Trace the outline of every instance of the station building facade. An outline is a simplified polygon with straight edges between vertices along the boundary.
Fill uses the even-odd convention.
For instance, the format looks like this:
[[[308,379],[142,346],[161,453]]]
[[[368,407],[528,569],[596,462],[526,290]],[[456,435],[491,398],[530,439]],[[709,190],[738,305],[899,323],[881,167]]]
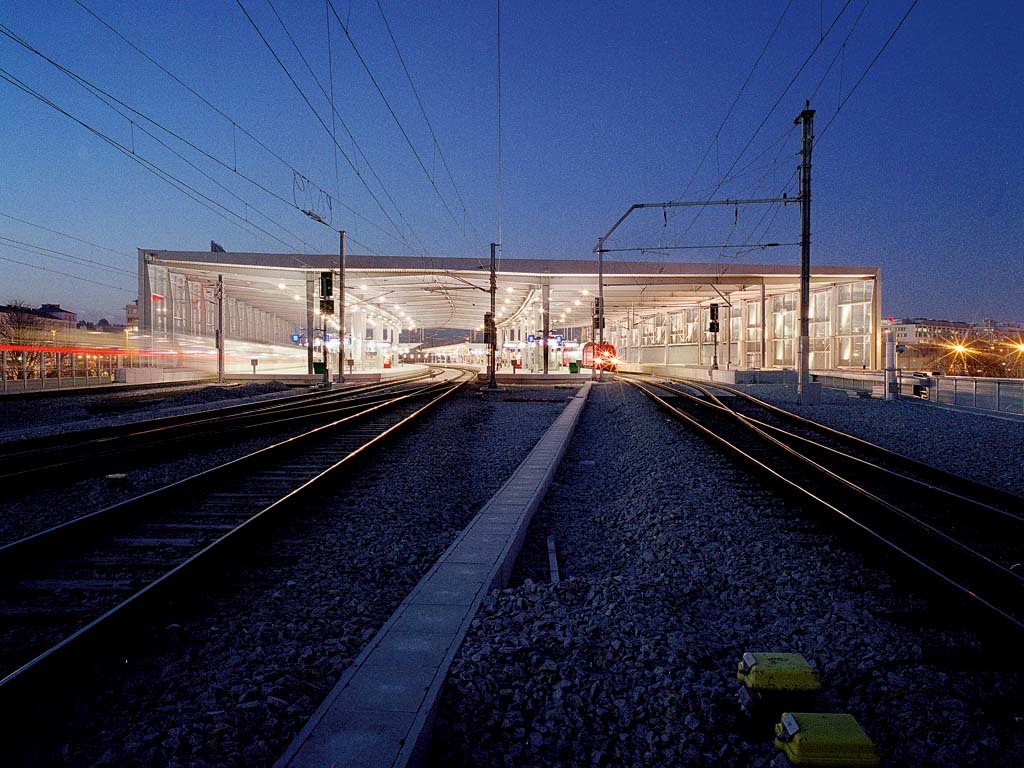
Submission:
[[[741,370],[795,367],[799,309],[799,270],[797,265],[611,261],[604,260],[605,339],[615,345],[620,359],[629,363],[708,367],[717,353],[719,367]],[[332,313],[320,314],[320,274],[331,271],[336,300],[341,282],[338,255],[190,252],[139,249],[139,330],[155,344],[213,349],[219,314],[218,283],[223,285],[223,325],[227,348],[241,344],[248,350],[272,349],[297,367],[310,369],[325,347],[338,356],[341,302],[335,301]],[[345,353],[357,366],[382,366],[401,341],[415,340],[417,329],[443,328],[479,331],[489,307],[489,259],[349,255],[345,265]],[[597,260],[503,259],[497,269],[496,319],[501,346],[523,349],[534,358],[543,339],[559,337],[586,341],[592,337],[594,301],[599,292]],[[880,274],[879,268],[824,265],[812,267],[810,315],[811,369],[878,369],[881,357]],[[719,333],[708,332],[713,305],[717,305]]]

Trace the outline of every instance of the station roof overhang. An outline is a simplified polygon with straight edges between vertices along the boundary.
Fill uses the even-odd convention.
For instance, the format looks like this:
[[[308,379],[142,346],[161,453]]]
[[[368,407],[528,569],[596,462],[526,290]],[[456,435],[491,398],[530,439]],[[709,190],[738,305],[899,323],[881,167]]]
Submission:
[[[489,306],[489,258],[346,255],[346,305],[356,311],[370,310],[405,327],[478,329]],[[704,263],[623,261],[605,259],[603,268],[606,316],[610,322],[629,313],[639,316],[720,302],[759,297],[763,285],[768,296],[795,290],[799,283],[799,264]],[[279,317],[305,319],[306,280],[325,270],[339,271],[338,255],[196,252],[139,249],[140,263],[160,264],[197,282],[213,283],[223,274],[226,294]],[[598,292],[598,263],[596,259],[502,259],[497,262],[497,325],[511,324],[539,309],[543,287],[548,285],[552,327],[590,325],[594,298]],[[812,286],[879,278],[879,267],[812,265]]]

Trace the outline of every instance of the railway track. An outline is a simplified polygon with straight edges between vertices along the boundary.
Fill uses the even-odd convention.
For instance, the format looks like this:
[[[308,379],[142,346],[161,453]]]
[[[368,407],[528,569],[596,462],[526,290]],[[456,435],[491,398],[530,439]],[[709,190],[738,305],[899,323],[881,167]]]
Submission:
[[[436,375],[439,368],[390,381],[326,391],[309,392],[267,401],[224,406],[195,413],[177,415],[8,442],[0,444],[0,481],[19,481],[40,476],[53,476],[58,470],[62,478],[102,465],[106,471],[117,471],[142,461],[160,459],[188,444],[193,445],[200,439],[204,445],[250,436],[255,431],[290,428],[310,423],[336,420],[369,404],[386,400],[395,392]]]
[[[775,407],[732,387],[680,379],[653,380],[622,376],[676,417],[698,430],[722,449],[738,457],[782,487],[846,524],[872,545],[879,546],[960,597],[1000,625],[1024,633],[1024,498],[938,469]]]
[[[9,704],[88,660],[90,650],[100,647],[139,617],[149,615],[174,594],[214,568],[244,552],[245,544],[280,516],[297,508],[367,449],[405,427],[465,384],[470,376],[455,372],[440,381],[431,380],[381,400],[368,402],[334,420],[240,458],[140,496],[68,522],[0,548],[0,699]]]

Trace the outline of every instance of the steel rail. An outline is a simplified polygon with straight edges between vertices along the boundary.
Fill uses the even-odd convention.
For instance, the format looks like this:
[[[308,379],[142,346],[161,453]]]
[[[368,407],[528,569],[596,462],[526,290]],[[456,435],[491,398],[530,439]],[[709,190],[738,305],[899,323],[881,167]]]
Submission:
[[[762,437],[797,460],[824,474],[832,480],[920,529],[927,534],[941,539],[965,556],[977,559],[980,564],[997,572],[1000,577],[1009,579],[1019,586],[1024,586],[1024,575],[1010,570],[952,536],[834,471],[828,467],[795,450],[781,439],[768,433],[758,421],[735,411],[726,405],[707,388],[700,385],[688,385],[704,393],[710,402],[682,393],[690,401],[700,406],[714,409],[720,413],[738,419]],[[944,497],[949,495],[946,491],[855,457],[845,454],[770,425],[765,425],[787,437],[791,437],[822,449],[831,455],[856,461],[859,465],[880,473],[927,487]],[[977,502],[976,510],[1002,515],[1003,511]],[[1024,527],[1024,521],[1013,514],[1008,517]],[[661,384],[654,384],[675,394],[676,390]],[[964,500],[963,496],[955,494],[956,500]]]
[[[1016,615],[995,602],[996,598],[985,597],[968,584],[962,583],[963,577],[954,577],[934,565],[891,535],[878,530],[878,526],[867,523],[778,471],[708,427],[697,418],[667,401],[651,389],[651,384],[622,377],[624,381],[639,389],[676,417],[687,423],[718,446],[746,461],[784,487],[826,509],[867,536],[894,552],[967,600],[1020,632],[1024,632],[1024,613]],[[884,509],[893,506],[838,476],[830,470],[805,457],[759,429],[743,417],[722,404],[715,406],[704,403],[718,411],[725,410],[740,424],[800,461],[833,480],[838,480],[846,487],[858,492],[862,498],[881,501]],[[1017,586],[1022,583],[1015,573],[977,553],[977,557],[968,556],[974,562],[985,565],[986,570],[1005,581],[1010,581],[1008,574],[1013,577],[1011,584]],[[703,384],[687,381],[685,385],[698,390],[705,389]],[[654,384],[670,391],[675,395],[686,394],[667,386]],[[900,516],[905,522],[909,522],[906,516]],[[927,526],[923,521],[916,521],[922,525]]]
[[[1009,492],[954,473],[943,470],[911,457],[806,418],[780,407],[762,400],[733,386],[716,382],[708,386],[729,393],[748,403],[763,408],[779,418],[795,425],[812,429],[850,446],[883,457],[888,461],[905,467],[924,476],[951,483],[971,491],[975,496],[1010,508],[1023,509],[1024,503],[1021,498]],[[702,383],[691,379],[679,378],[674,380],[690,383]]]
[[[53,436],[49,444],[1,456],[0,480],[24,479],[34,475],[104,462],[119,456],[133,456],[133,463],[139,451],[150,451],[171,446],[183,440],[202,436],[223,441],[237,437],[237,430],[280,427],[289,423],[324,419],[346,408],[355,408],[366,402],[389,397],[389,392],[429,376],[424,373],[399,380],[327,393],[317,392],[285,398],[288,402],[249,403],[204,411],[199,414],[188,414],[132,423],[111,434],[102,428],[91,429],[85,439],[74,441],[78,434],[72,433],[72,442],[63,442],[64,435]]]
[[[109,426],[94,427],[62,433],[0,442],[0,457],[14,456],[37,450],[51,449],[59,445],[69,445],[73,442],[84,443],[93,440],[109,440],[115,437],[125,437],[140,432],[201,422],[236,414],[265,411],[287,408],[297,404],[349,396],[357,393],[370,392],[427,377],[430,372],[421,372],[410,376],[393,379],[387,382],[377,382],[336,390],[305,392],[286,396],[272,400],[216,406],[195,412],[158,417]]]
[[[165,496],[178,496],[184,490],[203,485],[213,477],[229,474],[289,448],[294,448],[343,425],[372,414],[379,415],[398,404],[429,398],[427,402],[401,417],[399,421],[387,425],[344,455],[265,506],[226,532],[86,624],[10,672],[0,680],[0,699],[22,689],[42,674],[73,658],[77,652],[105,637],[108,633],[203,569],[210,566],[254,532],[269,524],[282,510],[299,501],[327,478],[382,441],[394,435],[468,383],[468,377],[454,380],[427,384],[417,392],[398,395],[393,400],[369,407],[363,415],[347,417],[331,424],[319,426],[300,436],[294,437],[139,497],[77,519],[0,548],[0,560],[5,570],[25,557],[32,557],[55,536],[64,543],[69,533],[80,534],[82,526],[91,527],[106,513],[138,506],[140,502],[151,503]]]

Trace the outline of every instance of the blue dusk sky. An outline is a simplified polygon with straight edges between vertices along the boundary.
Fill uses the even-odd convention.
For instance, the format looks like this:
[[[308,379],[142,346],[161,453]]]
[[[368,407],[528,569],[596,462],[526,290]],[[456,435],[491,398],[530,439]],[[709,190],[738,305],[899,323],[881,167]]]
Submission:
[[[875,62],[871,64],[914,0],[507,1],[501,4],[502,196],[498,192],[497,3],[435,0],[204,0],[112,2],[108,0],[8,0],[0,12],[0,302],[59,303],[90,319],[123,320],[123,305],[136,296],[136,249],[207,250],[214,239],[230,251],[336,252],[337,236],[298,210],[314,210],[334,229],[347,228],[354,253],[480,256],[501,236],[504,257],[583,258],[631,203],[795,195],[800,130],[792,123],[808,98],[816,112],[813,166],[812,263],[881,266],[885,315],[1024,321],[1024,150],[1024,3],[919,1]],[[799,240],[799,214],[792,205],[653,210],[632,216],[606,246],[646,250],[610,253],[616,259],[798,264],[798,247],[749,247]],[[334,120],[330,109],[329,43],[333,61]],[[410,88],[384,15],[417,90]],[[93,15],[90,10],[153,59],[148,60]],[[260,33],[305,93],[300,96]],[[708,249],[657,250],[680,244]]]

